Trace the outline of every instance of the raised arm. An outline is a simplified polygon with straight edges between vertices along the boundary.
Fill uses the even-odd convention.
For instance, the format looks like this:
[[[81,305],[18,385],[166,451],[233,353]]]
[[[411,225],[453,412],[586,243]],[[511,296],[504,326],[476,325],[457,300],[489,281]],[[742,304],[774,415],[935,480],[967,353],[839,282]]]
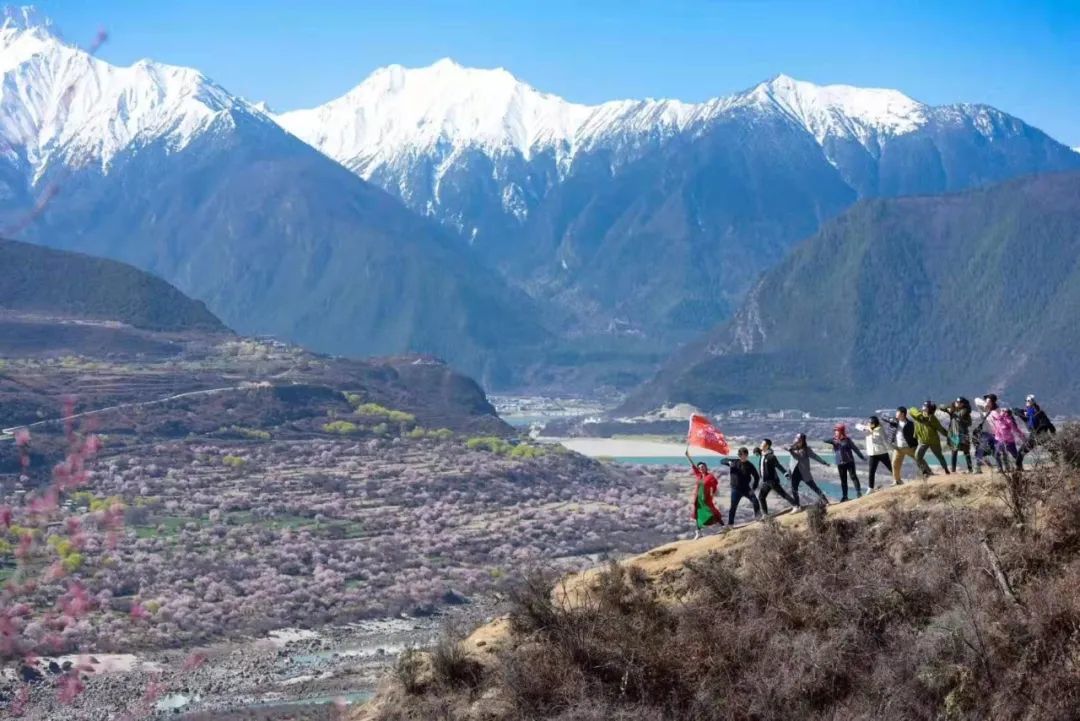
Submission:
[[[692,458],[689,452],[689,448],[686,448],[685,455],[695,476],[701,479],[701,474],[696,464]]]

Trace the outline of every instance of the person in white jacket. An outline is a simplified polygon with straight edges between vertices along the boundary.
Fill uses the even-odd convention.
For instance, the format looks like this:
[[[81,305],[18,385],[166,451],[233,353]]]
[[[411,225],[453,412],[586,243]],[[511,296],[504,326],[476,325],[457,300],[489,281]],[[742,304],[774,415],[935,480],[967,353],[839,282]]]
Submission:
[[[876,472],[879,465],[883,465],[892,474],[892,464],[890,460],[890,455],[895,447],[886,434],[877,416],[870,416],[868,425],[861,424],[857,425],[857,429],[866,432],[866,453],[869,465],[869,490],[874,491]]]

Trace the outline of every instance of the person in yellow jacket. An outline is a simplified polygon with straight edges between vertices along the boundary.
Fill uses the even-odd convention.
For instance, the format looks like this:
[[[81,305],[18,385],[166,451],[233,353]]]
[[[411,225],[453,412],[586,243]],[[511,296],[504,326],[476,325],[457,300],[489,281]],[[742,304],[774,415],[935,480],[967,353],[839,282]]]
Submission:
[[[915,424],[915,433],[918,443],[915,455],[916,462],[925,479],[934,474],[924,457],[928,451],[933,453],[947,476],[950,472],[942,451],[942,438],[948,438],[948,432],[936,415],[937,407],[933,401],[927,400],[919,410],[911,409],[908,415]]]

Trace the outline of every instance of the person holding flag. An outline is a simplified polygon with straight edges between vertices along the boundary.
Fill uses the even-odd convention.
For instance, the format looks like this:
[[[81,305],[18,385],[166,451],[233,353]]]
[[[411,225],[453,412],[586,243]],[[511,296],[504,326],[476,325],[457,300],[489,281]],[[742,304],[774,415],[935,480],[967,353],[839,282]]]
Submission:
[[[687,440],[686,458],[690,461],[692,470],[697,480],[693,504],[693,516],[696,526],[695,539],[700,537],[702,528],[715,524],[723,525],[722,515],[715,506],[714,499],[718,486],[715,476],[710,472],[706,463],[694,461],[690,456],[689,447],[694,446],[714,451],[723,455],[729,453],[729,447],[722,433],[704,416],[693,414],[690,419]]]
[[[693,513],[692,517],[695,523],[695,540],[701,537],[702,528],[712,525],[724,525],[720,511],[716,508],[714,499],[718,489],[718,483],[714,474],[710,472],[706,463],[693,461],[687,447],[686,456],[690,463],[692,471],[697,479],[693,499]]]

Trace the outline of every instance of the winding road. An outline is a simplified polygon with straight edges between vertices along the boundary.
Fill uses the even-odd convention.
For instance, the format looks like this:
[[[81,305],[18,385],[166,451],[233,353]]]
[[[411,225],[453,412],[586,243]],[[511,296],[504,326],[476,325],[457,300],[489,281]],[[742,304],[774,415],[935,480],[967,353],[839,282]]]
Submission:
[[[0,433],[4,436],[13,436],[15,431],[21,429],[30,430],[34,428],[56,423],[60,423],[108,412],[133,408],[138,408],[167,403],[179,399],[213,394],[244,389],[253,386],[241,385],[185,392],[158,399],[120,404],[86,411],[66,416],[38,421],[32,423],[1,429]]]

